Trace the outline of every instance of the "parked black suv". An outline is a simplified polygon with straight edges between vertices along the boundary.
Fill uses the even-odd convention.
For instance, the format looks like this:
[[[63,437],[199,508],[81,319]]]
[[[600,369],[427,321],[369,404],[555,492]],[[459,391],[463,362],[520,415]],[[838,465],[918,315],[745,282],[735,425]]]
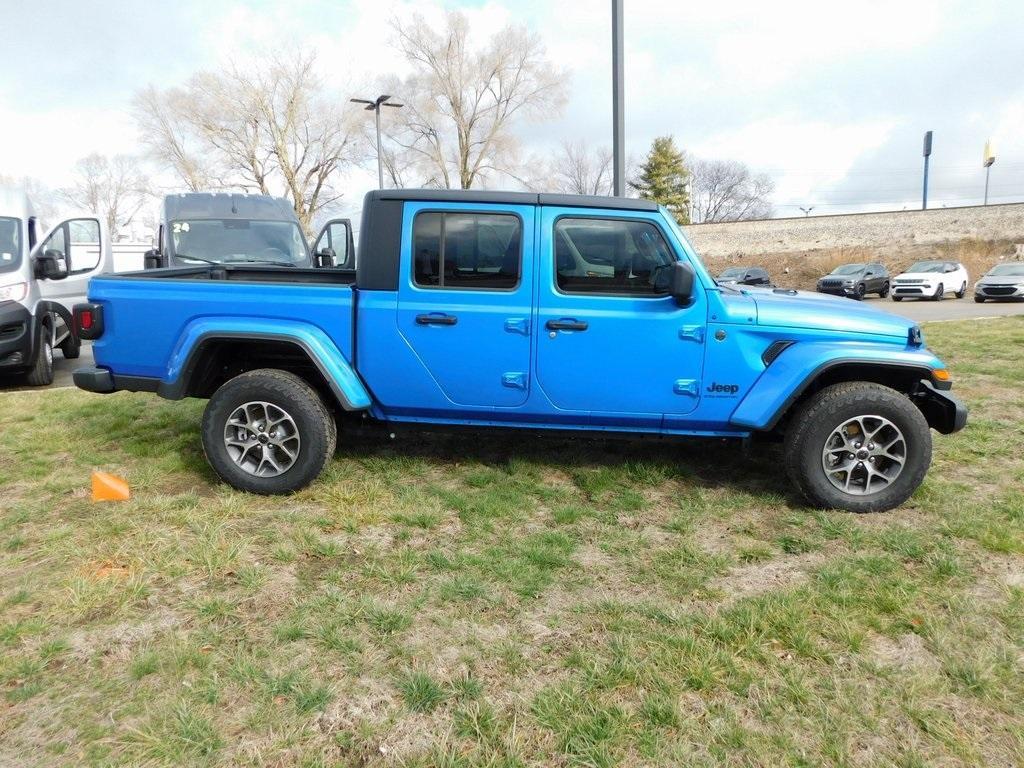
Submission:
[[[743,285],[769,287],[774,287],[769,275],[765,269],[760,267],[733,267],[725,270],[718,275],[717,280],[720,283],[727,283]]]
[[[855,263],[839,266],[828,275],[819,279],[816,286],[818,292],[851,297],[859,300],[869,293],[876,293],[882,298],[888,297],[890,287],[890,274],[882,263]]]

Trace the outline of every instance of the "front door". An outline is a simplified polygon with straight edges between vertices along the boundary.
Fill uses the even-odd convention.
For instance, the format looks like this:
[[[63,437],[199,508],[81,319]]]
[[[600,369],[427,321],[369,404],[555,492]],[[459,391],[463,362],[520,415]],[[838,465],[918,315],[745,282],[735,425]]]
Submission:
[[[658,427],[664,414],[683,415],[693,411],[699,402],[707,302],[699,284],[688,307],[681,307],[666,292],[671,266],[683,255],[668,245],[672,241],[655,218],[642,214],[603,216],[577,210],[544,208],[541,225],[543,252],[552,255],[540,277],[537,331],[537,382],[549,400],[560,409],[591,412],[590,423],[624,423]]]
[[[67,277],[59,280],[40,280],[40,295],[45,300],[58,302],[70,311],[75,303],[86,301],[89,280],[108,266],[104,262],[104,248],[99,220],[91,218],[78,218],[65,221],[50,231],[40,248],[40,252],[50,252],[66,265]]]
[[[315,242],[313,250],[314,265],[317,263],[316,256],[326,251],[332,255],[334,268],[351,270],[356,268],[351,221],[347,219],[334,219],[326,223],[322,228]]]
[[[412,259],[402,259],[403,269],[399,284],[398,321],[400,332],[438,388],[452,404],[473,407],[517,407],[527,400],[531,384],[529,375],[534,247],[534,210],[533,206],[460,205],[457,209],[431,210],[431,204],[416,205],[406,202],[406,236],[402,246],[411,250]]]

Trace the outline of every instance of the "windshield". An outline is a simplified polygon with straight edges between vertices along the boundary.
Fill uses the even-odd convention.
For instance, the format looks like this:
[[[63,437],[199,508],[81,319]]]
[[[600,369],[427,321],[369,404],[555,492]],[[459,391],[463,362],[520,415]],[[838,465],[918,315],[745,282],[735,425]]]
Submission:
[[[273,221],[203,219],[175,221],[171,222],[171,253],[176,259],[188,263],[216,262],[221,263],[263,263],[302,267],[311,266],[306,243],[297,222]]]
[[[718,279],[723,280],[742,278],[745,272],[745,268],[740,267],[738,268],[729,268],[720,273]]]
[[[837,267],[831,274],[838,275],[851,275],[860,273],[864,268],[864,264],[850,264]]]
[[[20,264],[22,256],[20,220],[16,218],[6,217],[0,217],[0,272],[14,271]]]
[[[1005,264],[997,265],[991,269],[985,274],[992,276],[1024,276],[1024,263],[1019,263],[1015,264]]]
[[[921,261],[913,264],[905,271],[909,273],[943,273],[945,268],[945,262],[939,261]]]

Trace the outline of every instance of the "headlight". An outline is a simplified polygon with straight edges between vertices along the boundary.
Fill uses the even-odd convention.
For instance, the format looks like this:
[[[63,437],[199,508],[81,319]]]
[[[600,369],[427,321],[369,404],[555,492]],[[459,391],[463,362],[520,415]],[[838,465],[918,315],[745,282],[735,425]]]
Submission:
[[[21,301],[26,297],[28,284],[23,282],[0,287],[0,301]]]

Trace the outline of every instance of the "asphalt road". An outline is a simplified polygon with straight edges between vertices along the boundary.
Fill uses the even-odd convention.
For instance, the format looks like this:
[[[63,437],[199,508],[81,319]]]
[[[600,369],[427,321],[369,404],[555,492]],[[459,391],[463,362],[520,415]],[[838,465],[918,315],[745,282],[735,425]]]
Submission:
[[[920,322],[982,318],[1024,314],[1024,302],[975,303],[971,297],[961,299],[949,298],[938,302],[917,300],[905,300],[897,303],[889,299],[865,298],[865,302],[880,309]],[[55,374],[53,387],[73,387],[72,373],[75,368],[93,364],[91,345],[87,343],[83,345],[79,360],[65,360],[58,351],[55,355],[54,364]],[[0,391],[15,391],[34,388],[26,387],[21,379],[0,376]]]

